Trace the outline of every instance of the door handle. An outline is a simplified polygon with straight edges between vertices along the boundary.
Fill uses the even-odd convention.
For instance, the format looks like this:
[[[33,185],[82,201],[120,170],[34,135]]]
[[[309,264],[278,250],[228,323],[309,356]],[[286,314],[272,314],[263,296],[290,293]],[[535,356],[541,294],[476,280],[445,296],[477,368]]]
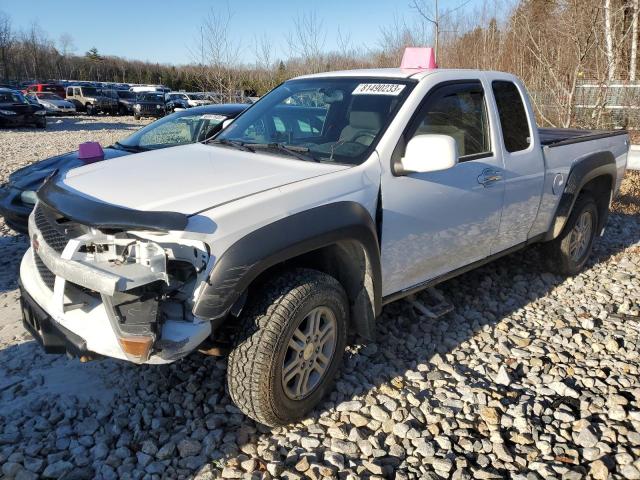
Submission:
[[[487,187],[497,182],[502,180],[503,178],[501,171],[492,169],[484,169],[478,177],[478,183],[482,184],[483,186]]]

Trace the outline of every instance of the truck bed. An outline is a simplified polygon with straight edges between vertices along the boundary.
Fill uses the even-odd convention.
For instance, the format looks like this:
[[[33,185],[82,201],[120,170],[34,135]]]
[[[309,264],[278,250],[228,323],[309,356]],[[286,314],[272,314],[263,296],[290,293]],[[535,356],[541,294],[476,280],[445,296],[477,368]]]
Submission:
[[[629,132],[625,130],[598,130],[576,129],[554,128],[538,128],[540,139],[542,145],[551,147],[576,143],[620,135],[625,135]]]

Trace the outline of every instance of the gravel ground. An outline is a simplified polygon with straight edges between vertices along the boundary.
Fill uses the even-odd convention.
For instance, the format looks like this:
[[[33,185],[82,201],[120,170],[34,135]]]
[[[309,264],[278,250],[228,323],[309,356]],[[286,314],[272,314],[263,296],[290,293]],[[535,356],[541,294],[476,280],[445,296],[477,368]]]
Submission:
[[[542,271],[539,249],[529,249],[445,283],[441,289],[457,308],[439,321],[418,318],[405,301],[386,306],[378,326],[379,342],[349,349],[335,391],[306,421],[269,432],[243,416],[231,403],[224,389],[225,360],[195,355],[170,366],[135,366],[107,359],[86,364],[63,357],[44,355],[20,326],[16,286],[18,262],[27,241],[0,225],[0,464],[6,478],[367,478],[567,478],[640,478],[640,214],[640,173],[626,177],[622,196],[610,218],[605,237],[598,242],[587,270],[568,280]],[[36,159],[68,150],[85,140],[113,141],[139,125],[132,120],[81,117],[53,124],[47,132],[0,131],[2,174]]]

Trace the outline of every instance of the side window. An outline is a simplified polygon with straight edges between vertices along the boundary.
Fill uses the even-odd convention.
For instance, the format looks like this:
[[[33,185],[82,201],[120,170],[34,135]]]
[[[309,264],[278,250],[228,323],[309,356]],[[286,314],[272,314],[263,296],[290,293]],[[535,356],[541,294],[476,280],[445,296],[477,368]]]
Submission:
[[[453,137],[456,143],[461,161],[473,159],[467,157],[491,153],[489,127],[484,92],[479,81],[470,83],[447,85],[438,88],[430,93],[422,107],[409,132],[407,141],[414,136],[424,134],[441,134]]]
[[[492,87],[500,120],[502,133],[505,147],[508,152],[515,152],[529,148],[531,138],[526,111],[520,94],[515,84],[509,81],[492,81]]]

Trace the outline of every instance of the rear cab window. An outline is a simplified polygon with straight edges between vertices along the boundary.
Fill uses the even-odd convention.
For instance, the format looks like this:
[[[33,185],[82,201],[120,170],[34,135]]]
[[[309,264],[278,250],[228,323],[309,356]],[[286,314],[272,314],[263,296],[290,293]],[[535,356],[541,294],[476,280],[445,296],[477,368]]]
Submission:
[[[527,114],[522,97],[516,85],[510,81],[497,80],[492,82],[492,88],[499,116],[504,145],[505,149],[510,153],[525,150],[528,148],[531,142],[531,134]]]

